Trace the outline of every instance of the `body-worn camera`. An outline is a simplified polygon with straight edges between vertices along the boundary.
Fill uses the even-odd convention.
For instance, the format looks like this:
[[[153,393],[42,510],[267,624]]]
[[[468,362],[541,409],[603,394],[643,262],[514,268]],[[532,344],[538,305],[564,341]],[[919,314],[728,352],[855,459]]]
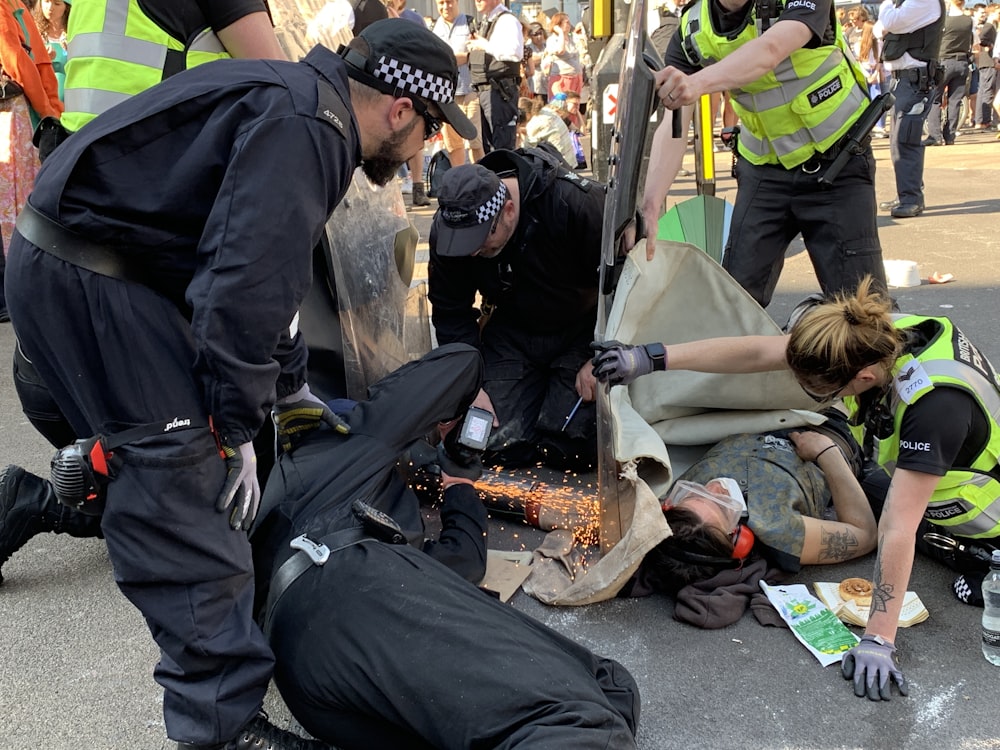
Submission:
[[[108,460],[110,455],[104,444],[102,436],[94,436],[74,443],[58,450],[51,460],[50,469],[50,477],[57,500],[61,503],[88,515],[100,516],[105,506],[107,484],[111,479]]]
[[[460,426],[456,440],[459,444],[473,450],[480,451],[485,450],[491,434],[494,415],[488,411],[474,406],[470,406]]]

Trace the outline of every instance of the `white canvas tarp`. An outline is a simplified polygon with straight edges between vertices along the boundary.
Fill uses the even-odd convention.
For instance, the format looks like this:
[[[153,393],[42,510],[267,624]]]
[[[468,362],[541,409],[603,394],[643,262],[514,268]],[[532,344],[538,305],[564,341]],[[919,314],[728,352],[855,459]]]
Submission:
[[[571,567],[541,552],[535,554],[540,565],[525,584],[525,590],[548,604],[579,605],[613,598],[637,568],[644,555],[670,533],[658,504],[675,477],[667,445],[707,445],[733,434],[821,423],[824,419],[810,409],[816,405],[806,396],[789,372],[742,375],[720,375],[667,370],[644,377],[630,385],[611,388],[613,457],[623,469],[620,496],[624,518],[630,519],[620,541],[599,559]],[[658,241],[653,261],[646,261],[644,244],[638,245],[627,258],[609,316],[606,337],[628,343],[663,342],[666,346],[706,338],[757,334],[782,335],[779,326],[718,264],[691,244]]]

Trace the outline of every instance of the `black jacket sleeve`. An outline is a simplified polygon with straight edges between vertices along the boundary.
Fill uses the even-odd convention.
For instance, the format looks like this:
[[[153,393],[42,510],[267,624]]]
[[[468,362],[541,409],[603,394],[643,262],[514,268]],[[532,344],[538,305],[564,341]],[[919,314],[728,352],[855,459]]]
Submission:
[[[438,344],[462,343],[479,348],[478,310],[474,307],[478,284],[472,270],[477,259],[437,256],[435,231],[432,227],[429,241],[430,255],[428,270],[428,295],[432,308],[432,319]]]
[[[437,541],[428,540],[424,546],[424,552],[451,569],[470,582],[477,584],[484,578],[486,566],[487,512],[477,492],[471,485],[461,483],[452,486],[445,490],[440,511],[442,530]]]

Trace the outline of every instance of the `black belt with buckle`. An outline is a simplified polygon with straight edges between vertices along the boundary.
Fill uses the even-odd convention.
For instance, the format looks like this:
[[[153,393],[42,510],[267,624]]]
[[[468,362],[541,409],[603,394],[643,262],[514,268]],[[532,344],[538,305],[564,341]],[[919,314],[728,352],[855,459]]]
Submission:
[[[922,70],[919,68],[908,68],[901,70],[896,70],[892,71],[892,77],[896,79],[905,79],[915,83],[919,83]]]

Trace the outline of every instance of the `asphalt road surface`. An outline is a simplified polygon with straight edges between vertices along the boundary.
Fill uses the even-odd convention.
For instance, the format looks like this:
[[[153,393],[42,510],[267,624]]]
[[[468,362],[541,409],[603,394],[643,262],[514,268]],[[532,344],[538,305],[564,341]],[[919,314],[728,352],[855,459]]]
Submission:
[[[959,604],[950,593],[951,571],[918,557],[911,584],[931,613],[929,620],[899,633],[900,662],[909,682],[910,696],[879,704],[856,698],[836,665],[825,669],[786,630],[761,627],[749,614],[730,628],[705,632],[672,620],[673,602],[666,597],[616,601],[580,608],[550,608],[518,593],[513,604],[596,651],[618,659],[630,669],[641,687],[643,703],[638,745],[645,750],[677,748],[898,748],[964,750],[1000,749],[1000,670],[984,660],[979,643],[980,610]],[[48,534],[36,538],[2,568],[6,581],[0,589],[0,750],[105,750],[173,748],[164,737],[160,691],[150,676],[157,654],[140,616],[114,588],[104,542]],[[880,218],[884,257],[917,261],[922,285],[893,291],[903,312],[950,315],[995,363],[1000,364],[1000,336],[998,332],[1000,143],[987,134],[961,137],[957,146],[927,149],[927,213],[906,221]],[[45,474],[52,451],[22,417],[7,367],[0,369],[0,439],[4,460]],[[792,243],[777,295],[769,311],[782,322],[793,304],[817,287],[801,243]],[[796,582],[835,581],[848,576],[870,576],[873,556],[833,568],[807,567]],[[492,547],[531,548],[541,537],[540,532],[496,521]],[[890,199],[894,193],[887,141],[877,142],[879,200]],[[9,362],[14,338],[9,325],[0,326],[0,361]],[[267,704],[276,723],[287,724],[289,716],[273,691]],[[412,213],[425,238],[434,206]],[[925,281],[933,273],[954,273],[953,283],[932,286]],[[693,195],[693,180],[680,180],[673,198]],[[732,198],[735,186],[728,176],[720,181],[719,195]],[[725,173],[728,155],[719,155],[719,170]]]

